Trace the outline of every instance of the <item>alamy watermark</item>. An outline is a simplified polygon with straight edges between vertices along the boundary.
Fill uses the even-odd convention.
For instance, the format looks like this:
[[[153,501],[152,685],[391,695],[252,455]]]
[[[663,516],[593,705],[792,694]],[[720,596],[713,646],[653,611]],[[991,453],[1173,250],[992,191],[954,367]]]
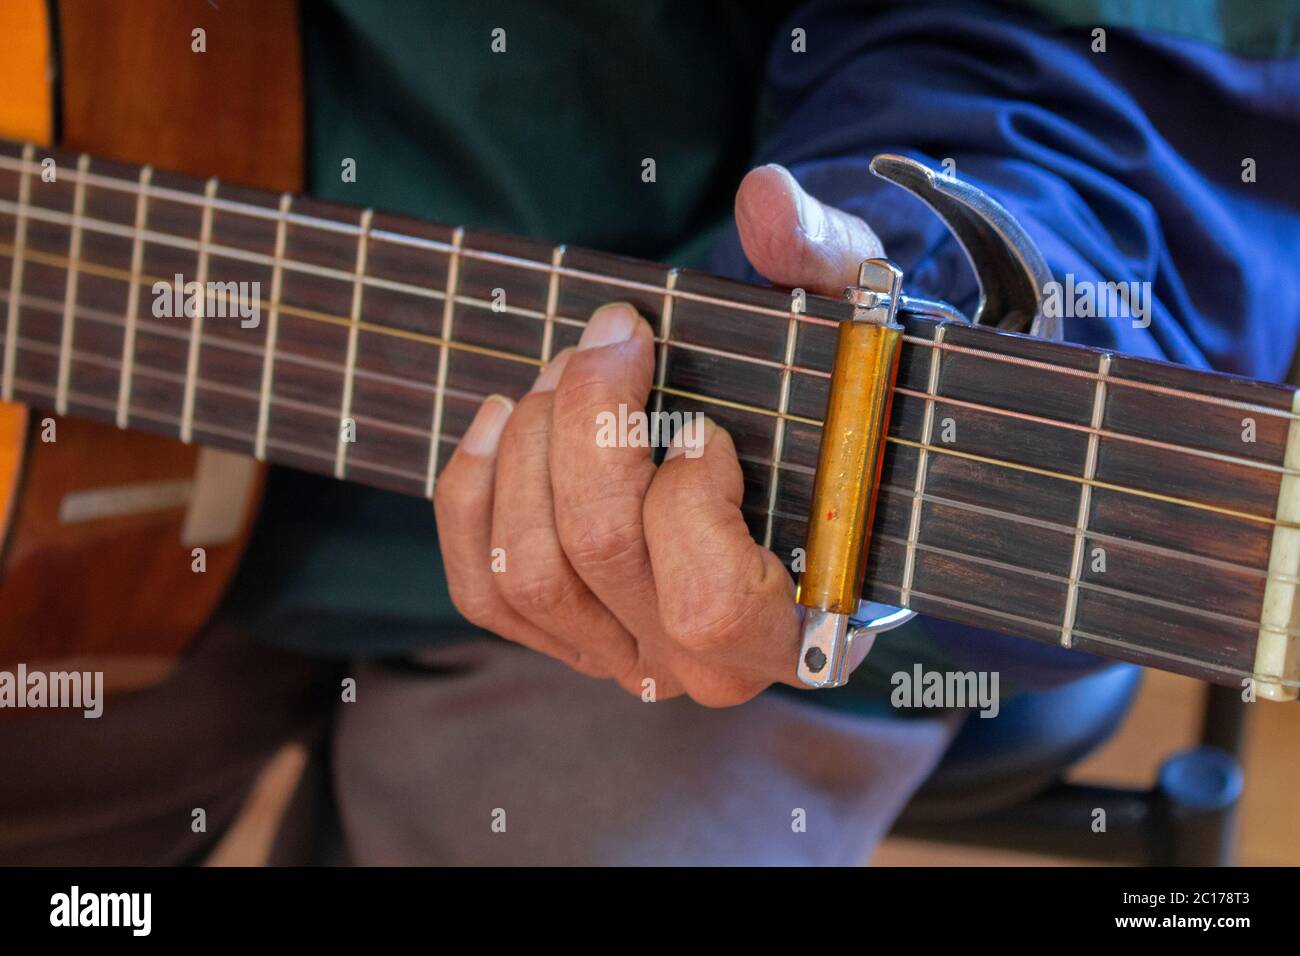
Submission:
[[[925,671],[918,662],[911,671],[897,671],[890,678],[894,688],[890,697],[891,705],[900,709],[923,708],[946,709],[978,709],[980,718],[994,718],[1000,713],[999,676],[998,671]]]
[[[164,280],[156,281],[151,287],[154,297],[151,313],[158,318],[194,318],[202,314],[204,318],[239,318],[241,328],[256,328],[260,323],[260,282],[209,281],[202,285],[196,281],[185,282],[183,275],[177,273],[170,283]]]
[[[1066,273],[1064,284],[1054,280],[1044,284],[1043,313],[1050,318],[1087,318],[1130,319],[1134,328],[1147,328],[1151,323],[1151,283],[1144,281],[1105,281],[1077,280],[1073,273]]]
[[[603,410],[596,417],[596,442],[598,447],[667,448],[674,444],[681,444],[686,458],[697,458],[702,455],[705,441],[705,416],[701,413],[694,413],[629,410],[626,404],[620,404],[617,413]]]
[[[50,899],[51,910],[49,920],[51,927],[64,928],[90,927],[95,928],[111,927],[130,928],[134,937],[148,936],[151,932],[152,893],[146,892],[83,892],[78,885],[72,885],[67,893],[54,893]]]
[[[102,715],[104,699],[103,691],[104,673],[97,671],[52,671],[28,670],[26,663],[19,663],[15,671],[0,670],[0,708],[57,708],[82,709],[84,718],[97,719]]]

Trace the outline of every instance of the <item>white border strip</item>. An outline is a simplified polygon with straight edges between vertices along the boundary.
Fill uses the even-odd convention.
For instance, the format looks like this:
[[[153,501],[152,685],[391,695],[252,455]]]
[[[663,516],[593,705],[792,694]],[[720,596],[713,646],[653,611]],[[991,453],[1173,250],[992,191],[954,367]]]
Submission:
[[[1295,701],[1300,694],[1300,640],[1295,633],[1300,624],[1300,590],[1295,583],[1276,579],[1273,574],[1291,577],[1300,575],[1300,528],[1279,525],[1274,528],[1268,571],[1270,576],[1264,594],[1254,667],[1257,695],[1266,699],[1281,701]],[[1276,516],[1279,522],[1300,523],[1300,477],[1289,473],[1281,477]],[[1293,420],[1289,428],[1284,464],[1288,469],[1300,467],[1300,422]],[[1300,414],[1300,390],[1293,399],[1292,410]]]

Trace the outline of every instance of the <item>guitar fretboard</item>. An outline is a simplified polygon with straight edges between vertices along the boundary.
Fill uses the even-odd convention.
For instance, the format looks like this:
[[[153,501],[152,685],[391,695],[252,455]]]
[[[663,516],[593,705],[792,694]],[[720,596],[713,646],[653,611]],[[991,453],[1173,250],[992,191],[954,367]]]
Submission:
[[[4,318],[3,398],[251,454],[265,460],[425,497],[484,396],[526,392],[541,365],[578,338],[593,308],[614,299],[632,302],[657,331],[656,411],[707,414],[732,433],[746,473],[745,513],[755,537],[790,562],[802,544],[838,323],[852,312],[846,304],[575,248],[445,226],[60,153],[0,143],[0,313]],[[1254,675],[1261,635],[1284,642],[1300,629],[1271,606],[1295,593],[1297,572],[1275,554],[1279,536],[1300,535],[1286,507],[1297,485],[1300,407],[1289,388],[919,317],[908,317],[865,596],[942,617],[1221,681]],[[184,282],[214,290],[186,315]]]

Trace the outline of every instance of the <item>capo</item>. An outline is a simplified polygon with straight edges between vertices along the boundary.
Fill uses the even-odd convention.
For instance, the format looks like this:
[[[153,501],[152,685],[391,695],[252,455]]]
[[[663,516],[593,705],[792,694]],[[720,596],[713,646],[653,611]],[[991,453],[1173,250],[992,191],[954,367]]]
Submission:
[[[842,686],[851,670],[851,648],[866,641],[915,617],[913,611],[859,600],[863,584],[903,330],[896,318],[901,314],[925,315],[945,321],[970,321],[946,303],[909,297],[902,293],[902,271],[886,259],[869,259],[862,262],[857,285],[846,289],[845,296],[854,306],[853,316],[840,324],[809,519],[804,566],[796,600],[805,609],[796,674],[805,685],[817,688]],[[946,223],[970,261],[981,292],[973,322],[1056,340],[1062,339],[1061,319],[1043,314],[1042,301],[1051,274],[1041,253],[1025,231],[1000,204],[974,186],[935,171],[907,157],[882,153],[872,160],[871,172],[917,195]]]

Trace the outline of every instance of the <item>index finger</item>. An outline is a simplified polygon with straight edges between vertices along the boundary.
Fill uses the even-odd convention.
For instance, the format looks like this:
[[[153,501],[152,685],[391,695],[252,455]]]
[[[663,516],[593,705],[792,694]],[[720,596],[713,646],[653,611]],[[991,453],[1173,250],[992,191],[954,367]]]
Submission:
[[[655,472],[648,442],[628,442],[619,426],[633,414],[644,415],[654,369],[653,334],[649,326],[628,303],[613,303],[595,311],[555,391],[550,462],[557,529],[563,549],[580,577],[633,634],[643,629],[645,608],[654,609],[653,580],[642,527],[643,500]]]

